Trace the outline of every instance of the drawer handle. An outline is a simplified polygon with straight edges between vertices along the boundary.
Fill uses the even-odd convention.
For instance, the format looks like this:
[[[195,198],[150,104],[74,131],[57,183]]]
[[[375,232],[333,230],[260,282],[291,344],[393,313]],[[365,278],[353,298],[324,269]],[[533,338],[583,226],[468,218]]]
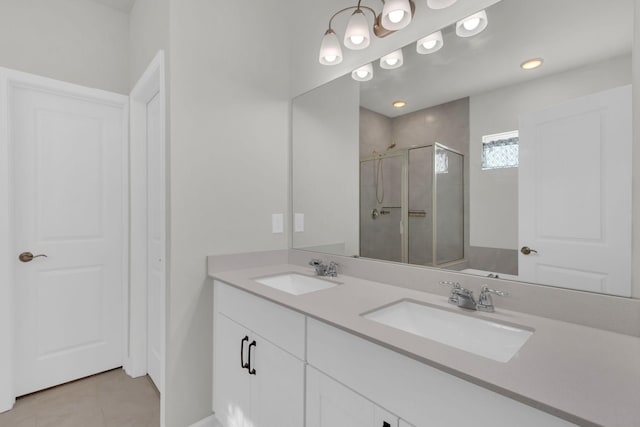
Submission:
[[[256,375],[256,371],[255,369],[251,367],[251,351],[252,347],[256,347],[257,345],[255,340],[254,340],[249,344],[248,353],[248,361],[247,368],[249,372],[249,374],[254,375]]]
[[[247,336],[245,336],[241,341],[241,368],[246,369],[249,367],[249,364],[244,362],[244,343],[249,341],[249,337]]]

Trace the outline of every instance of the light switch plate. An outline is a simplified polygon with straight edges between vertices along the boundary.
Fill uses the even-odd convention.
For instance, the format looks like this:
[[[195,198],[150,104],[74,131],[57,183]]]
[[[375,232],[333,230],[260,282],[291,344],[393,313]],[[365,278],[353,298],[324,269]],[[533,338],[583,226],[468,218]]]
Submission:
[[[304,214],[302,213],[295,213],[294,222],[294,231],[297,232],[303,232],[304,230]]]
[[[272,233],[276,234],[279,233],[283,233],[284,231],[284,214],[280,213],[275,213],[277,214],[272,214]]]

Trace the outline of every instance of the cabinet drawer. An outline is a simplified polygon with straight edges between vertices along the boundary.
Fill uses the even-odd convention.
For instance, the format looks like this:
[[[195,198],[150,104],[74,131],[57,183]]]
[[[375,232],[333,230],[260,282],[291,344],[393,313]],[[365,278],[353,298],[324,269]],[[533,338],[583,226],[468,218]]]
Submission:
[[[567,427],[573,424],[461,379],[313,319],[309,319],[307,326],[307,357],[308,363],[378,404],[386,408],[417,427],[436,426],[461,426],[466,425],[496,427]],[[487,418],[478,414],[491,414]]]
[[[305,360],[305,316],[289,309],[218,281],[214,281],[214,313],[222,313],[239,324],[253,331],[301,360]]]

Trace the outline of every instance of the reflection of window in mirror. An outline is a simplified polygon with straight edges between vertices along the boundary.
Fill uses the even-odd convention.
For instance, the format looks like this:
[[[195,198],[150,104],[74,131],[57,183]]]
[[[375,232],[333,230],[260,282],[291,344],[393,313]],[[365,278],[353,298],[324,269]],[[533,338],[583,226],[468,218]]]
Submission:
[[[514,168],[518,167],[519,161],[519,131],[513,131],[483,136],[482,139],[483,146],[482,151],[482,170],[487,170],[509,168]]]

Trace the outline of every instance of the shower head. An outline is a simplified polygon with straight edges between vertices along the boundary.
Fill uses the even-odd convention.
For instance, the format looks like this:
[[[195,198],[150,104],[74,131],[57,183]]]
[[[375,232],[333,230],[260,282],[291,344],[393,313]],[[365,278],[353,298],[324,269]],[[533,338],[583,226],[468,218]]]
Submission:
[[[395,148],[396,144],[397,143],[393,143],[387,147],[386,151],[388,151],[394,148]]]

